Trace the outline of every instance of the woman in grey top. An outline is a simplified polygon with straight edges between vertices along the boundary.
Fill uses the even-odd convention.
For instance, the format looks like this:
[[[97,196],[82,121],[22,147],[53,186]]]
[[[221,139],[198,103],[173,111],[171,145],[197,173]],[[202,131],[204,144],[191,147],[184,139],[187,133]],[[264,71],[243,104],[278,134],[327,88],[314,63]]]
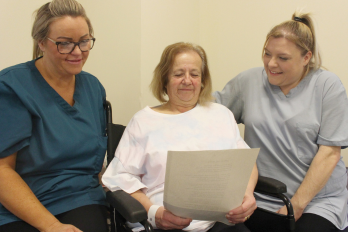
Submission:
[[[233,113],[238,123],[245,123],[245,140],[250,147],[261,147],[257,163],[259,175],[276,178],[286,184],[288,190],[287,194],[293,204],[296,223],[296,231],[316,231],[338,231],[347,227],[347,203],[348,193],[346,188],[347,180],[346,169],[340,155],[341,147],[348,146],[348,102],[346,92],[339,78],[331,72],[320,69],[321,63],[312,21],[309,14],[294,13],[291,19],[276,26],[267,34],[262,56],[264,64],[263,68],[254,68],[243,72],[228,82],[223,91],[214,93],[216,101],[228,107]],[[256,210],[246,224],[252,231],[283,231],[282,225],[277,225],[260,210]],[[286,214],[287,210],[281,201],[262,195],[256,195],[258,207],[282,214]]]

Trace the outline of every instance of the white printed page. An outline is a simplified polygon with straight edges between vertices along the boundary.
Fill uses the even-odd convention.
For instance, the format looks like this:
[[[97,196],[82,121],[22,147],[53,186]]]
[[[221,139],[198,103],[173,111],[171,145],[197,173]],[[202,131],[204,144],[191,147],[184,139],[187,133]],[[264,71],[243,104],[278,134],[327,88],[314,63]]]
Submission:
[[[260,148],[253,149],[234,149],[206,151],[168,151],[164,195],[164,207],[173,213],[178,216],[190,218],[197,220],[219,221],[230,225],[225,216],[229,211],[241,205],[248,182]]]

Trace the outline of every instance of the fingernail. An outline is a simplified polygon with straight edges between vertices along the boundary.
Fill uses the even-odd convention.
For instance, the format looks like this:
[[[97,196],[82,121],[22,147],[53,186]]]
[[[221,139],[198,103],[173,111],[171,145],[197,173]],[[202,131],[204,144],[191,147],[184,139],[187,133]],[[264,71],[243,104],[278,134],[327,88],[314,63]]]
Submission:
[[[233,212],[229,212],[229,215],[233,215]]]

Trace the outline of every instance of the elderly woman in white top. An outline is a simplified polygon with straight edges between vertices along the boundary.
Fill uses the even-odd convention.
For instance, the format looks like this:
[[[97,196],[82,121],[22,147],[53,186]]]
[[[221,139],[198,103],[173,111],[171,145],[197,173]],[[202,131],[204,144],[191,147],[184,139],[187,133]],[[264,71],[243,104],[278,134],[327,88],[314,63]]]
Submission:
[[[163,104],[153,107],[147,107],[135,114],[128,125],[116,151],[115,157],[106,171],[102,179],[104,184],[112,191],[123,190],[138,200],[148,212],[149,219],[153,219],[153,226],[159,231],[165,230],[186,231],[250,231],[241,224],[234,226],[228,226],[222,223],[207,221],[197,221],[179,217],[166,210],[163,206],[163,197],[167,151],[172,150],[188,151],[193,150],[216,150],[248,147],[241,137],[232,112],[223,106],[215,103],[211,103],[211,92],[212,86],[205,52],[201,47],[187,43],[177,43],[167,46],[163,53],[160,62],[154,72],[151,88],[154,95]],[[242,223],[252,214],[256,207],[253,191],[256,184],[258,174],[255,167],[252,174],[241,206],[229,212],[226,216],[233,224]],[[140,225],[133,225],[133,231],[143,230]],[[164,99],[165,95],[169,96],[168,100]]]

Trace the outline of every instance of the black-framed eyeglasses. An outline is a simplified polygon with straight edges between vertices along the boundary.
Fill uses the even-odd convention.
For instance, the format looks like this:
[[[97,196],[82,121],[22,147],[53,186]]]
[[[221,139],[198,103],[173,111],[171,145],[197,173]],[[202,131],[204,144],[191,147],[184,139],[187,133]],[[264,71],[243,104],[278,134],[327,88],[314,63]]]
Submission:
[[[85,39],[79,42],[67,42],[69,41],[63,42],[59,42],[55,41],[52,39],[47,37],[47,39],[56,44],[57,45],[57,49],[60,54],[69,54],[74,50],[77,45],[82,52],[86,52],[92,49],[94,45],[96,39],[95,38]]]

